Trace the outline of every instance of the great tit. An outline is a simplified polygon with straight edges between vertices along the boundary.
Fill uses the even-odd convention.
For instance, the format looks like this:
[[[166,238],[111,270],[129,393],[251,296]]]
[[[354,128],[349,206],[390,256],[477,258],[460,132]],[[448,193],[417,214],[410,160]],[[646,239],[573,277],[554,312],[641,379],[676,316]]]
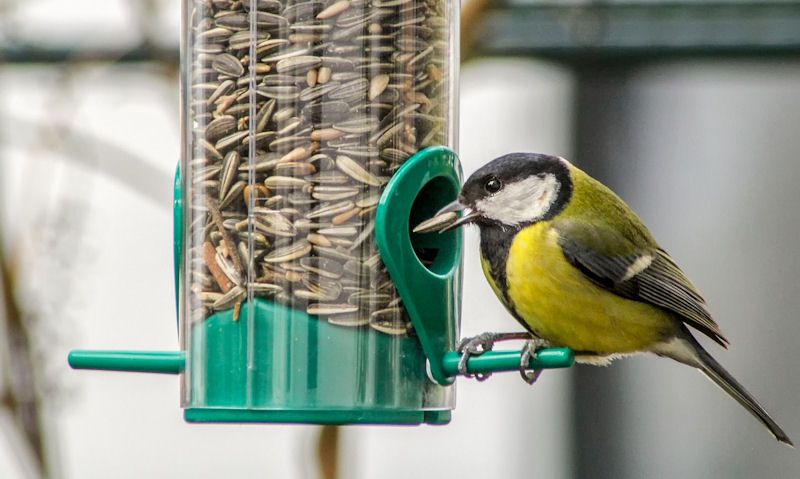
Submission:
[[[650,353],[669,358],[697,369],[731,396],[766,426],[779,442],[792,445],[788,436],[744,387],[725,370],[694,338],[692,332],[701,332],[726,349],[729,343],[709,312],[703,297],[628,205],[609,189],[563,158],[535,153],[513,153],[495,159],[472,174],[462,187],[458,200],[442,209],[441,214],[464,210],[463,216],[445,229],[473,223],[480,227],[480,248],[483,271],[498,298],[527,331],[526,336],[535,341],[528,342],[523,357],[524,366],[536,347],[546,345],[572,348],[578,362],[603,365],[618,357],[641,353]],[[491,348],[496,340],[521,339],[520,333],[485,333],[461,342],[464,359]],[[533,383],[537,375],[521,369],[524,378]]]

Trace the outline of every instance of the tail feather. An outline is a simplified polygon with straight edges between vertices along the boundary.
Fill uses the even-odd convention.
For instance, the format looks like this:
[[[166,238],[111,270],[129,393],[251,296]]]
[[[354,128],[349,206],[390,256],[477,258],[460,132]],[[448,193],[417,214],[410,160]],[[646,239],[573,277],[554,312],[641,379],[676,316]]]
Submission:
[[[687,331],[685,336],[674,339],[668,343],[664,343],[655,353],[665,356],[698,369],[708,378],[745,408],[763,424],[764,424],[778,441],[793,447],[793,443],[784,431],[745,388],[712,357]]]

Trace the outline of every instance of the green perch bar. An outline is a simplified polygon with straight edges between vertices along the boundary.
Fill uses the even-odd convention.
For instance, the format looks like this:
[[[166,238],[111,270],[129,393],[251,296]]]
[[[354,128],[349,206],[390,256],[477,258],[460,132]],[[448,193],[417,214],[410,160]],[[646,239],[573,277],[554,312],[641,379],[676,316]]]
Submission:
[[[471,357],[467,362],[467,372],[471,374],[480,373],[488,373],[519,370],[521,351],[508,350],[486,351],[478,356]],[[571,367],[574,363],[574,353],[568,348],[545,348],[537,351],[535,356],[529,363],[530,369],[550,369]],[[444,357],[443,364],[445,373],[452,376],[458,375],[458,366],[462,354],[455,352],[447,352]]]
[[[88,350],[75,350],[69,353],[68,360],[72,369],[83,369],[171,374],[179,374],[184,370],[186,358],[184,352],[169,351],[157,352]],[[467,366],[467,373],[485,373],[518,370],[519,366],[521,351],[489,351],[469,359]],[[531,369],[547,369],[571,367],[574,363],[574,354],[569,348],[546,348],[538,351],[530,363]],[[450,352],[445,355],[443,362],[443,369],[449,376],[457,376],[461,353]]]
[[[69,365],[74,369],[80,369],[118,371],[172,374],[181,374],[185,368],[186,356],[182,351],[122,351],[98,350],[74,350],[69,353],[68,358]]]

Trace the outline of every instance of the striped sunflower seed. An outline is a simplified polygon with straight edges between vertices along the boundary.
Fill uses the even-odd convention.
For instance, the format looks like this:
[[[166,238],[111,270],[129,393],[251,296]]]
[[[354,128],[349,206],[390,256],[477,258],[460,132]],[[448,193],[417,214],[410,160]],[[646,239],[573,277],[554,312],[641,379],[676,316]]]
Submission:
[[[244,68],[238,58],[231,54],[223,53],[216,56],[212,64],[212,68],[216,71],[222,74],[234,77],[238,77],[244,74]]]
[[[263,261],[267,263],[280,263],[297,259],[307,255],[311,250],[311,245],[306,239],[301,239],[287,246],[275,249],[264,257]]]
[[[363,168],[358,162],[347,156],[343,155],[339,155],[336,159],[336,167],[341,171],[357,181],[372,186],[381,186],[382,182],[375,176]]]
[[[358,307],[356,306],[345,303],[313,303],[308,306],[306,310],[308,314],[325,316],[330,315],[337,315],[350,313],[354,313],[358,311]]]
[[[425,233],[437,231],[440,231],[454,223],[458,218],[457,212],[446,212],[431,218],[417,225],[412,231],[414,233]]]

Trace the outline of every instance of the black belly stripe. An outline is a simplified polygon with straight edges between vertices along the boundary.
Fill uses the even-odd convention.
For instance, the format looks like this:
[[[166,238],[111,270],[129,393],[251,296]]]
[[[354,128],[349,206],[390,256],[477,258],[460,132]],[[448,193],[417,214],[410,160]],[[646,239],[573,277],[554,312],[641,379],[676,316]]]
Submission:
[[[481,226],[481,255],[488,262],[490,274],[503,296],[503,299],[509,311],[520,324],[531,333],[538,336],[522,318],[518,313],[512,300],[509,295],[508,288],[506,266],[511,245],[515,236],[520,231],[516,228],[512,229],[507,227],[504,231],[500,226]]]

